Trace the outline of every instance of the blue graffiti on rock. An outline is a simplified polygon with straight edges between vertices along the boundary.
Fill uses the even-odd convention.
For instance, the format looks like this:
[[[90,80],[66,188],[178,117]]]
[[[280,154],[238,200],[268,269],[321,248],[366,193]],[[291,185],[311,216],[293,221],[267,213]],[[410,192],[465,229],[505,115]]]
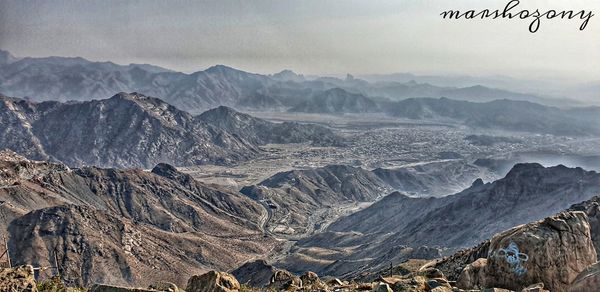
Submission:
[[[502,248],[498,250],[498,256],[505,258],[506,262],[508,263],[510,267],[517,276],[521,276],[525,274],[527,270],[523,265],[528,259],[528,255],[520,252],[517,245],[512,241],[506,248]]]

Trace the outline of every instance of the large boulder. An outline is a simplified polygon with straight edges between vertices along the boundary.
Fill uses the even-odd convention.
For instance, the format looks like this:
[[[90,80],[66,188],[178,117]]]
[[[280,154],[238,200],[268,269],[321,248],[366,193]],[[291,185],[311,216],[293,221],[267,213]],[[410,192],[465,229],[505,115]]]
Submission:
[[[295,290],[302,287],[302,282],[300,278],[285,270],[276,270],[273,274],[271,278],[269,283],[268,288],[278,291],[287,290]]]
[[[372,292],[393,292],[393,291],[387,283],[385,283],[381,282],[377,284],[376,287],[373,288]]]
[[[542,283],[546,289],[556,292],[568,291],[570,285],[577,275],[587,267],[596,262],[597,255],[593,245],[590,233],[590,228],[586,214],[578,211],[572,211],[559,214],[542,220],[517,227],[496,235],[491,239],[488,255],[485,262],[479,261],[465,268],[458,279],[457,286],[463,289],[476,289],[490,287],[496,287],[519,291],[533,284]]]
[[[33,292],[37,291],[37,288],[34,276],[34,271],[32,265],[26,265],[10,268],[4,268],[0,269],[0,291],[7,291],[11,292],[13,291],[17,292],[18,291]]]
[[[302,288],[305,290],[312,291],[324,291],[328,290],[328,288],[326,284],[320,280],[320,279],[316,273],[309,271],[299,277],[301,278],[300,279],[302,284]]]
[[[185,292],[235,292],[240,289],[240,285],[236,278],[232,275],[224,272],[211,271],[201,275],[196,275],[191,277],[188,281],[187,286]]]
[[[478,282],[486,279],[484,272],[487,265],[487,258],[480,258],[465,267],[460,275],[456,285],[459,287],[484,287],[486,284]]]
[[[578,275],[571,285],[569,292],[586,292],[593,288],[597,288],[600,287],[600,263],[597,263],[587,268],[582,272]]]
[[[251,287],[255,287],[260,288],[267,286],[272,276],[276,270],[274,267],[263,260],[255,260],[244,264],[235,270],[231,272],[241,284],[247,285]]]

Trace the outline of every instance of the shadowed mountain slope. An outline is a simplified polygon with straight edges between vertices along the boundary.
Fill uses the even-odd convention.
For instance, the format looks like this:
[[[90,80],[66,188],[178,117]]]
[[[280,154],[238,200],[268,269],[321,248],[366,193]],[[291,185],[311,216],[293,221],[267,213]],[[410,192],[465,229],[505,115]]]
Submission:
[[[538,164],[518,164],[503,178],[494,182],[485,184],[477,184],[455,195],[439,198],[410,198],[397,193],[389,196],[363,210],[343,218],[331,224],[328,229],[332,231],[356,231],[366,233],[394,233],[393,238],[387,239],[397,243],[417,246],[424,245],[457,248],[471,246],[477,244],[495,233],[513,226],[536,220],[568,208],[572,204],[585,200],[600,192],[600,175],[593,171],[586,171],[580,168],[570,168],[559,166],[545,168]]]
[[[315,145],[325,146],[342,145],[342,139],[330,130],[324,127],[310,124],[301,124],[294,122],[273,123],[244,114],[224,106],[221,106],[214,109],[204,112],[197,117],[198,120],[214,125],[231,133],[243,137],[247,140],[256,144],[261,144],[276,143],[280,144],[285,143],[298,143],[310,141]]]
[[[55,251],[64,271],[64,278],[80,286],[100,281],[116,284],[145,284],[157,278],[186,280],[192,273],[210,269],[230,269],[255,256],[262,255],[277,245],[272,238],[264,236],[261,224],[267,214],[259,204],[239,193],[207,186],[165,164],[159,164],[150,172],[135,169],[127,170],[92,168],[71,169],[61,164],[28,160],[13,153],[4,151],[0,153],[1,182],[0,193],[1,206],[10,235],[10,248],[15,264],[27,263],[51,266]],[[184,269],[187,265],[194,269]]]

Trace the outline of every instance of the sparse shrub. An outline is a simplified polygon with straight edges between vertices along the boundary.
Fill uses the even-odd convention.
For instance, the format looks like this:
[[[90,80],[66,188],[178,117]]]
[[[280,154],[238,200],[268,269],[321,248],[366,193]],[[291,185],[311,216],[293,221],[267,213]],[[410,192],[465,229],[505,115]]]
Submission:
[[[38,292],[87,292],[87,289],[82,288],[66,287],[59,277],[57,276],[52,277],[52,278],[37,282],[37,288]]]
[[[61,292],[66,291],[66,288],[59,277],[55,276],[51,278],[46,280],[40,281],[37,284],[37,288],[39,292]]]

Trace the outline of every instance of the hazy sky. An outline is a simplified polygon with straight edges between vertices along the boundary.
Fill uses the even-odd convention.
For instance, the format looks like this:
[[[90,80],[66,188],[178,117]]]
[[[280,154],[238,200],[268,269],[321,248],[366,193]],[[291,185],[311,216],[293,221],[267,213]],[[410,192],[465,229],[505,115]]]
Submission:
[[[429,73],[453,73],[479,75],[501,74],[522,77],[576,77],[586,80],[600,80],[600,0],[523,0],[519,7],[540,10],[557,9],[592,10],[595,14],[585,31],[578,31],[582,20],[542,20],[540,31],[534,34],[528,31],[530,20],[471,20],[451,21],[442,19],[438,13],[450,9],[502,9],[509,0],[489,0],[441,1],[423,0],[401,1],[351,0],[337,1],[315,0],[231,1],[227,0],[209,1],[54,1],[0,0],[0,47],[18,56],[80,56],[93,60],[109,60],[119,63],[150,63],[187,72],[200,70],[215,64],[223,64],[253,72],[272,73],[287,68],[306,74],[353,74],[406,72]]]

